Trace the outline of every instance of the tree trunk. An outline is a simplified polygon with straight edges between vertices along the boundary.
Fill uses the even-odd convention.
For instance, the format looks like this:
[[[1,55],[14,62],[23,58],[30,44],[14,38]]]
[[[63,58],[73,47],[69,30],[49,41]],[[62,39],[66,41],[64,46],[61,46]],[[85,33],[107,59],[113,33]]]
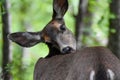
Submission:
[[[86,14],[87,16],[88,4],[88,0],[80,0],[79,2],[79,6],[78,13],[76,17],[76,23],[75,27],[76,25],[75,31],[76,29],[75,33],[76,31],[76,37],[77,45],[77,49],[81,48],[82,46],[82,37],[84,30],[85,22],[84,21]]]
[[[112,12],[115,16],[115,18],[111,18],[110,20],[109,33],[109,39],[108,46],[119,59],[120,57],[120,0],[112,0],[111,5],[110,3],[110,8],[111,14]]]
[[[1,7],[2,13],[2,23],[3,29],[2,27],[3,31],[2,29],[3,33],[2,31],[3,37],[3,57],[2,61],[3,75],[3,80],[10,80],[10,75],[9,70],[7,65],[9,64],[9,51],[10,53],[9,48],[9,42],[7,38],[7,36],[9,33],[9,19],[8,6],[8,1],[6,0],[4,0],[2,4],[2,9]]]

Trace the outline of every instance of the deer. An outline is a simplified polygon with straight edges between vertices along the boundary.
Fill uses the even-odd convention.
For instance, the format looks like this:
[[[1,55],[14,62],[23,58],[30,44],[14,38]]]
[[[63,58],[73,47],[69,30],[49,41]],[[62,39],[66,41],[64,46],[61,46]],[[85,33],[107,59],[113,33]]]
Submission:
[[[34,80],[120,80],[120,60],[107,48],[102,46],[88,47],[83,48],[78,50],[76,50],[76,42],[75,38],[73,34],[66,26],[64,20],[64,16],[68,9],[68,1],[66,0],[53,0],[53,15],[51,21],[44,27],[42,31],[34,32],[18,32],[12,33],[8,35],[8,38],[19,45],[25,47],[31,47],[41,42],[42,42],[48,45],[49,51],[48,57],[47,55],[46,58],[40,58],[37,62],[34,69]]]

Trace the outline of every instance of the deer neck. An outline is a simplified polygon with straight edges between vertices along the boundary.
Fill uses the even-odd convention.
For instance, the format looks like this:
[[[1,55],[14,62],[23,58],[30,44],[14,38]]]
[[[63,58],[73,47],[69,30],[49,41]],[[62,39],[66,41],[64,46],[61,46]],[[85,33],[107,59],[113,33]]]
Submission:
[[[57,48],[53,47],[53,45],[49,43],[45,43],[47,44],[49,49],[49,53],[46,58],[47,58],[57,55],[61,54],[61,53]]]

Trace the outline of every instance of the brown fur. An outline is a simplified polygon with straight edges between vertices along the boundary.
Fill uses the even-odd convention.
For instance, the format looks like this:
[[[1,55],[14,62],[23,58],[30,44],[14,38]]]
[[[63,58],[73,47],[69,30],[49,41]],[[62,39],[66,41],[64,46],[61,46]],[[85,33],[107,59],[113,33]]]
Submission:
[[[111,69],[114,73],[115,75],[114,80],[120,80],[120,60],[118,60],[116,56],[114,56],[112,52],[106,48],[102,47],[87,47],[89,48],[84,48],[79,51],[75,52],[77,53],[71,54],[61,55],[57,55],[53,57],[45,59],[39,59],[37,63],[36,64],[34,74],[34,80],[90,80],[90,73],[93,69],[95,72],[95,76],[94,80],[110,80],[107,75],[109,75],[105,72],[107,72],[107,69]]]

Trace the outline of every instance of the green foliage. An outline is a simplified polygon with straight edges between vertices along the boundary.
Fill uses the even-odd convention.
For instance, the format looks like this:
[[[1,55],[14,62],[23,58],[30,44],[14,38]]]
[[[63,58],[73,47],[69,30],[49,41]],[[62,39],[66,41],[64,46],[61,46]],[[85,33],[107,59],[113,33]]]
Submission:
[[[14,45],[15,46],[12,46],[16,48],[12,50],[12,53],[13,59],[11,63],[11,70],[12,76],[14,80],[24,80],[22,76],[23,76],[22,73],[23,72],[22,65],[22,54],[23,56],[22,48],[18,46]],[[18,76],[18,74],[19,74],[19,75]]]
[[[109,31],[108,32],[109,28],[108,30],[109,22],[109,20],[112,15],[110,14],[109,5],[109,4],[111,0],[89,0],[89,5],[88,10],[92,13],[92,17],[91,20],[92,24],[91,27],[92,27],[90,31],[89,29],[90,36],[85,37],[84,43],[88,45],[94,45],[92,46],[99,45],[103,45],[105,46],[107,42],[108,33]]]
[[[5,10],[3,5],[5,1],[4,0],[0,0],[0,15],[5,14]]]

